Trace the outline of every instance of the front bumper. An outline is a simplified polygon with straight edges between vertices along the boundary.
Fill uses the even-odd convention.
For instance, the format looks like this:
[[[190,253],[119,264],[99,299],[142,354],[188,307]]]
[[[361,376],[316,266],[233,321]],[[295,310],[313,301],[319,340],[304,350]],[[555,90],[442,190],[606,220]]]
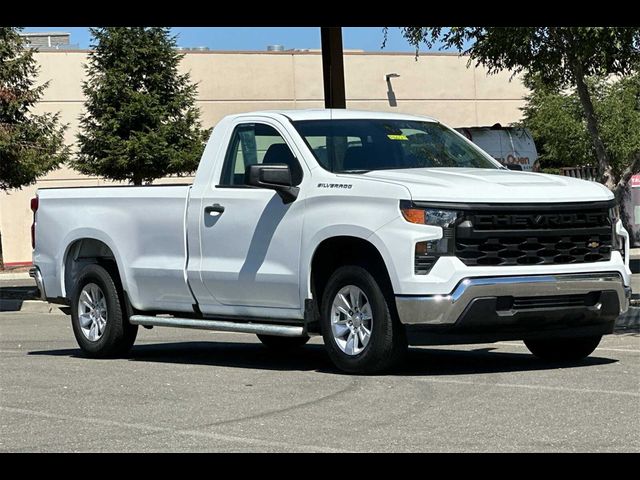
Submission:
[[[396,305],[400,320],[403,324],[410,325],[452,326],[461,323],[478,323],[473,320],[474,312],[494,319],[499,324],[518,323],[508,321],[538,316],[542,313],[563,311],[569,317],[583,316],[585,321],[612,316],[616,317],[627,310],[631,292],[624,284],[622,276],[616,272],[611,273],[595,273],[467,278],[461,281],[449,295],[410,296],[396,295]]]

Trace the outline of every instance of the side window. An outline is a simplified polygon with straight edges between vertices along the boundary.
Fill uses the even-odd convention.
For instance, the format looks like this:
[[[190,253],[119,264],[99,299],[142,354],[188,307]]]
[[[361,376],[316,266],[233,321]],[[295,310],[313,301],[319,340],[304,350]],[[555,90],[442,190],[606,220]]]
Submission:
[[[273,127],[258,123],[248,123],[239,125],[234,129],[225,158],[219,185],[224,186],[232,186],[245,185],[245,173],[250,165],[269,163],[287,164],[291,169],[293,184],[298,185],[302,179],[302,170],[297,160],[281,136]]]

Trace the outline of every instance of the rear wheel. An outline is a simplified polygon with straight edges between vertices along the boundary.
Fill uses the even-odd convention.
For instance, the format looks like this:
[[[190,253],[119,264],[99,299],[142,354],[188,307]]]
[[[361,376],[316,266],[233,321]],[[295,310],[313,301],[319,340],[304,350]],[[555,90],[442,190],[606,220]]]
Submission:
[[[309,336],[297,337],[285,337],[279,336],[258,334],[257,337],[265,346],[275,351],[287,351],[302,347],[309,341]]]
[[[389,369],[399,363],[407,349],[407,343],[403,327],[393,314],[388,301],[381,287],[367,270],[359,266],[344,266],[337,269],[328,280],[321,303],[321,324],[324,342],[331,360],[339,369],[352,373],[378,373]]]
[[[523,341],[528,349],[537,357],[544,360],[559,361],[574,361],[583,359],[589,356],[597,347],[602,337],[596,336],[594,337],[566,338],[556,339],[529,340]]]
[[[73,331],[78,344],[84,353],[88,356],[97,358],[114,357],[126,354],[132,346],[137,335],[138,327],[129,323],[123,311],[123,297],[110,273],[100,265],[90,263],[80,272],[71,303],[71,314]]]

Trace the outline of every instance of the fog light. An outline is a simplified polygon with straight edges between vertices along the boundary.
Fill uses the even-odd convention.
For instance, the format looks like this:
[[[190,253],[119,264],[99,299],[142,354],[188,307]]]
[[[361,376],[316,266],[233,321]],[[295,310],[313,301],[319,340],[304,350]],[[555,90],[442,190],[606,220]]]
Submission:
[[[433,253],[432,254],[436,242],[418,242],[415,246],[414,274],[419,275],[427,275],[439,257]]]
[[[418,242],[420,243],[416,243],[415,252],[416,255],[424,255],[426,254],[428,249],[427,244],[429,242]]]

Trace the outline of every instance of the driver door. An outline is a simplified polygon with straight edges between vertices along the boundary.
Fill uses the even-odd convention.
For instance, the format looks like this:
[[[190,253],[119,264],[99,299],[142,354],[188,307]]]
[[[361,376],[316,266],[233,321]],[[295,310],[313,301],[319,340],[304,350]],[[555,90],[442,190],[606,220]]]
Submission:
[[[221,172],[214,175],[212,183],[203,194],[200,226],[201,260],[200,271],[203,284],[210,295],[210,299],[198,299],[203,313],[228,313],[228,306],[267,307],[300,311],[299,266],[304,205],[300,199],[286,204],[275,190],[251,187],[245,184],[245,172],[252,164],[299,162],[291,149],[291,140],[284,137],[286,133],[277,123],[265,121],[236,123],[230,137]],[[294,184],[302,182],[302,169],[299,163],[295,163],[300,173]]]

